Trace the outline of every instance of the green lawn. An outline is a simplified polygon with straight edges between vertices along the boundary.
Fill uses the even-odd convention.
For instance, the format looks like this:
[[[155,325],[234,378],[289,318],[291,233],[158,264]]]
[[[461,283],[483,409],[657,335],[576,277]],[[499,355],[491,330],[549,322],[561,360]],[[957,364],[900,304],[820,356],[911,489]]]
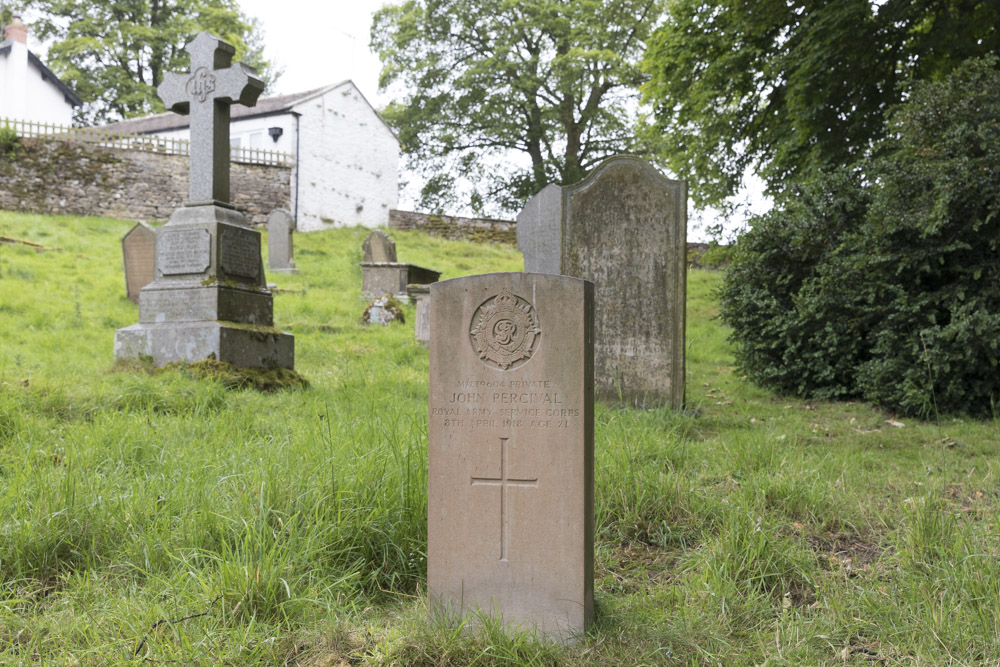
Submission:
[[[565,664],[979,664],[1000,662],[1000,485],[997,480],[1000,423],[966,420],[916,423],[855,403],[811,403],[772,394],[748,384],[736,373],[712,295],[720,275],[700,270],[689,273],[687,410],[682,414],[598,405],[596,423],[596,623],[578,645],[547,646],[487,623],[477,630],[428,621],[425,601],[427,352],[413,341],[412,326],[362,327],[361,243],[368,230],[352,228],[295,236],[298,275],[275,275],[275,325],[295,333],[296,366],[312,386],[270,394],[234,389],[178,371],[153,374],[113,366],[113,330],[137,322],[137,308],[125,298],[119,239],[133,223],[106,219],[0,214],[0,235],[42,244],[45,252],[23,244],[0,245],[0,664],[462,665]],[[392,232],[401,259],[444,271],[444,277],[521,268],[517,250],[438,240],[413,232]]]

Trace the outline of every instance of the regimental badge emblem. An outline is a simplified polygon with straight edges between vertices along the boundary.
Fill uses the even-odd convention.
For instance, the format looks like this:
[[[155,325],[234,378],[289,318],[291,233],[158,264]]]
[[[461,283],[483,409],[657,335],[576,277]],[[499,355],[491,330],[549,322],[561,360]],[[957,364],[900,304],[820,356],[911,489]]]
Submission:
[[[510,290],[504,289],[500,293],[481,304],[473,315],[470,331],[471,342],[480,359],[503,370],[513,369],[527,361],[537,348],[541,332],[533,306],[526,300],[513,294]]]
[[[186,87],[188,95],[203,103],[216,88],[216,78],[206,67],[201,67],[196,70],[191,78],[187,82]]]

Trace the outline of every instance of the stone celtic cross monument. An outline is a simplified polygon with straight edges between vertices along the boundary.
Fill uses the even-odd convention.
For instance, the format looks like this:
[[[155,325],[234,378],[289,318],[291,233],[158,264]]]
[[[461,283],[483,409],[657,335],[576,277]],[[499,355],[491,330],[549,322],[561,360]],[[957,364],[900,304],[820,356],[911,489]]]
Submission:
[[[500,616],[505,624],[536,630],[550,639],[568,642],[581,634],[593,617],[593,307],[594,290],[591,282],[565,276],[517,273],[501,273],[465,277],[431,284],[431,319],[428,452],[428,595],[433,608],[456,617],[476,610]]]
[[[115,332],[115,359],[152,358],[157,366],[176,361],[215,359],[246,367],[293,367],[293,337],[273,327],[272,295],[267,290],[261,255],[260,233],[249,228],[243,215],[231,206],[229,184],[229,131],[230,105],[237,102],[253,107],[265,84],[241,63],[230,64],[235,48],[205,31],[185,47],[191,57],[191,71],[186,74],[168,73],[157,92],[170,110],[191,115],[190,172],[189,201],[173,213],[168,223],[156,230],[154,280],[139,292],[139,323]]]

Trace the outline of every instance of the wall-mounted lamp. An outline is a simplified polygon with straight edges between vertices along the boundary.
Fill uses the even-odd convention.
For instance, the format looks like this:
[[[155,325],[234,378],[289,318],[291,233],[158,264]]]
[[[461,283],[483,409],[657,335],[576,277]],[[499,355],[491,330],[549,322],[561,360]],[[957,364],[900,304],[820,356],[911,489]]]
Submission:
[[[279,127],[272,127],[268,129],[268,133],[275,143],[281,137],[283,133],[283,128]]]

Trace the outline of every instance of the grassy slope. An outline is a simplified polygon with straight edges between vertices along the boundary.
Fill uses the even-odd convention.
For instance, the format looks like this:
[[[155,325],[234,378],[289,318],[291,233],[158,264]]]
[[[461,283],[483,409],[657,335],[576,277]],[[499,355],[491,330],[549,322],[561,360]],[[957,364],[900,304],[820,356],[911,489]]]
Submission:
[[[28,239],[54,249],[41,253],[17,244],[0,247],[0,664],[120,664],[154,662],[333,665],[345,661],[406,664],[658,664],[672,661],[701,663],[980,663],[1000,658],[1000,562],[998,558],[997,423],[962,421],[894,426],[892,417],[860,404],[807,403],[762,392],[736,376],[711,294],[718,275],[692,271],[689,281],[688,412],[597,407],[597,623],[582,643],[572,648],[548,647],[488,625],[480,632],[463,632],[427,621],[423,597],[426,495],[426,351],[413,343],[411,326],[361,327],[360,249],[365,230],[347,229],[296,236],[297,276],[280,275],[275,321],[296,335],[296,367],[312,381],[311,389],[270,395],[231,390],[175,372],[152,376],[112,369],[113,330],[136,322],[137,310],[125,298],[118,241],[130,222],[0,214],[0,235]],[[450,242],[399,232],[393,234],[403,260],[444,270],[445,277],[520,268],[517,251]]]

